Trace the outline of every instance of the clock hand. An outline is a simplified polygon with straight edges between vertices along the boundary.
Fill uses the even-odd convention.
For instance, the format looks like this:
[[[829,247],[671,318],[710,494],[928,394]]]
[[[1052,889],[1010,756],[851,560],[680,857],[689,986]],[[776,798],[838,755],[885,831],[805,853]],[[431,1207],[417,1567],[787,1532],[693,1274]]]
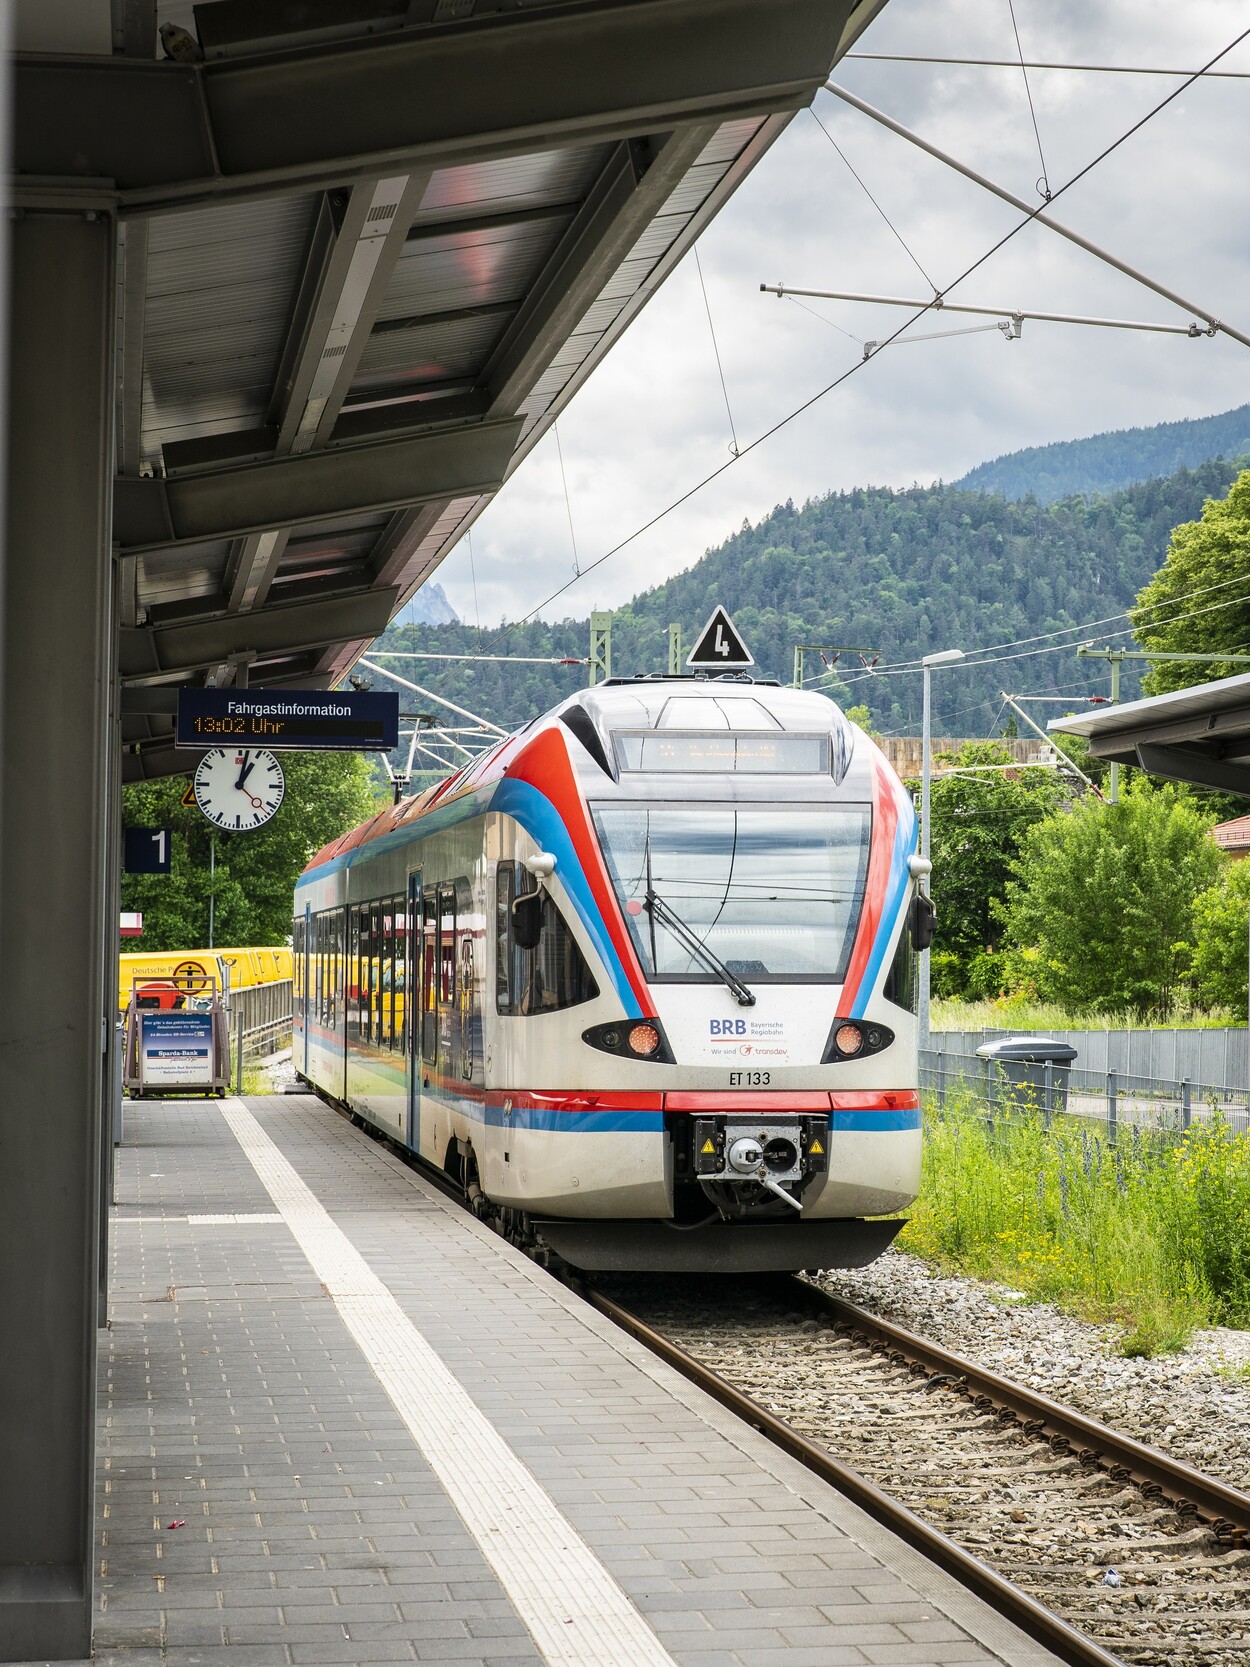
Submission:
[[[244,785],[247,778],[255,767],[255,760],[249,761],[246,751],[243,755],[243,765],[235,785],[237,789],[244,790]]]

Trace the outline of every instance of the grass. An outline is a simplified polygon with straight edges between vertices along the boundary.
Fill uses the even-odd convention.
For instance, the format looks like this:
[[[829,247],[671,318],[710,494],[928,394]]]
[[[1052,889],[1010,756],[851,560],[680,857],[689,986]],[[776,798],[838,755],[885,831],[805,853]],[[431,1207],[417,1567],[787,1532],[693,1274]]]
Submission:
[[[1043,1002],[1023,996],[1009,996],[975,1002],[950,999],[934,1000],[931,1012],[931,1029],[969,1031],[988,1029],[1028,1031],[1142,1028],[1142,1018],[1132,1012],[1070,1012],[1056,1004]],[[1199,1011],[1184,1005],[1179,1005],[1166,1015],[1151,1020],[1150,1028],[1222,1028],[1237,1022],[1228,1010]]]
[[[1217,1119],[1186,1131],[1123,1129],[1116,1147],[1075,1118],[1058,1118],[1050,1130],[1028,1109],[999,1117],[990,1126],[978,1102],[947,1100],[946,1109],[927,1111],[923,1188],[898,1246],[946,1270],[1001,1281],[1036,1300],[1050,1301],[1088,1320],[1116,1325],[1120,1351],[1127,1355],[1152,1355],[1181,1349],[1195,1328],[1209,1325],[1250,1326],[1250,1136],[1235,1134]]]

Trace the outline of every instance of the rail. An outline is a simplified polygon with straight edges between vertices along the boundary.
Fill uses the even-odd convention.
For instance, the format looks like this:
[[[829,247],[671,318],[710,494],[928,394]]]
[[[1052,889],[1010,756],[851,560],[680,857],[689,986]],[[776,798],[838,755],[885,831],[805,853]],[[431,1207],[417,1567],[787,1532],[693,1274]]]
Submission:
[[[570,1286],[596,1309],[762,1434],[960,1582],[1071,1667],[1123,1667],[1118,1658],[1060,1618],[875,1485],[770,1412],[718,1374],[593,1287],[571,1278]]]
[[[1051,1436],[1052,1446],[1070,1447],[1084,1463],[1103,1463],[1116,1480],[1130,1480],[1150,1496],[1167,1498],[1183,1514],[1193,1513],[1212,1524],[1218,1536],[1250,1537],[1250,1496],[1072,1409],[830,1293],[804,1279],[794,1279],[796,1301],[815,1317],[825,1318],[900,1362],[923,1368],[926,1373],[952,1381],[980,1407],[989,1406]]]

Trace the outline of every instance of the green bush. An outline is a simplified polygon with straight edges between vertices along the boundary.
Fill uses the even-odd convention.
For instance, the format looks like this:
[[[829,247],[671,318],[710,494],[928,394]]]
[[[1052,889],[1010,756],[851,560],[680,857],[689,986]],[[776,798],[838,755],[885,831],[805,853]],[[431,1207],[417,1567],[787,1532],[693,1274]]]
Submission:
[[[927,1112],[923,1189],[898,1245],[938,1265],[1011,1284],[1040,1300],[1054,1301],[1089,1319],[1117,1324],[1122,1352],[1151,1355],[1181,1348],[1197,1326],[1250,1324],[1250,1136],[1234,1133],[1214,1114],[1186,1132],[1123,1127],[1113,1147],[1099,1130],[1077,1118],[1061,1117],[1048,1129],[1037,1112],[1019,1109],[988,1120],[980,1103],[970,1097]]]

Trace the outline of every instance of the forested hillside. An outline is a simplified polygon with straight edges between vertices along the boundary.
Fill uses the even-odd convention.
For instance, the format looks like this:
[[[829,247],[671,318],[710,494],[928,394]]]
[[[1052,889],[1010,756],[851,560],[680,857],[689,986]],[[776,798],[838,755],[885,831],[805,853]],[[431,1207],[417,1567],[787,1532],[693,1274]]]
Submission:
[[[1216,458],[1235,459],[1250,454],[1250,404],[1210,417],[1118,431],[1016,451],[978,466],[953,484],[957,487],[997,493],[1015,501],[1032,494],[1043,504],[1080,493],[1106,494]]]
[[[938,648],[992,646],[1112,616],[1128,607],[1165,558],[1171,528],[1200,514],[1205,498],[1224,496],[1237,471],[1219,460],[1101,498],[1072,498],[1044,506],[948,486],[857,490],[779,507],[756,526],[746,525],[682,574],[640,595],[614,616],[613,669],[617,674],[665,671],[668,624],[679,621],[688,644],[717,602],[728,607],[764,674],[789,682],[795,642],[860,645],[879,650],[883,663],[909,660]],[[1107,671],[1065,652],[943,672],[934,685],[936,733],[984,734],[1000,705],[999,692],[1102,691]],[[521,724],[584,682],[584,668],[537,665],[391,661],[393,669],[508,728]],[[484,650],[530,656],[587,654],[587,619],[483,630],[464,624],[392,628],[376,647],[469,655]],[[918,731],[922,679],[913,674],[859,677],[852,686],[829,686],[838,698],[869,704],[877,727],[895,732]],[[1136,693],[1136,680],[1125,666],[1124,697]]]

